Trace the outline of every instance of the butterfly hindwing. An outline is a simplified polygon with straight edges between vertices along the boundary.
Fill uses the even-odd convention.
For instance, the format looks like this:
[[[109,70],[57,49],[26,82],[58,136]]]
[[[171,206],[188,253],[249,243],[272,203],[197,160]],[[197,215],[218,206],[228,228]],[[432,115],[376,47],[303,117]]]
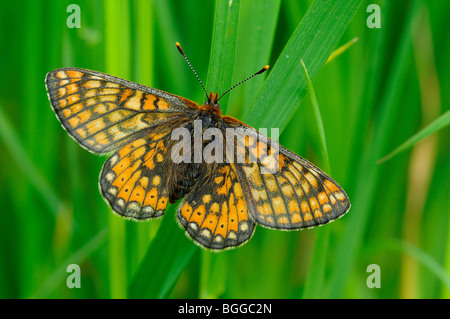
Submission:
[[[187,116],[197,108],[196,104],[186,99],[161,91],[131,82],[99,72],[75,68],[65,68],[52,71],[47,74],[46,83],[48,94],[52,107],[60,122],[70,135],[82,146],[95,153],[107,153],[117,149],[140,137],[144,136],[146,131],[165,124],[180,116]]]
[[[100,188],[103,196],[108,202],[115,212],[125,217],[139,220],[162,216],[169,201],[169,196],[170,188],[168,184],[173,163],[170,160],[170,153],[172,146],[172,141],[170,138],[170,130],[152,133],[145,137],[134,140],[112,155],[106,162],[103,167],[100,178]]]
[[[242,186],[238,179],[235,165],[230,163],[216,163],[208,165],[199,180],[203,182],[198,185],[194,192],[189,193],[180,205],[177,215],[180,224],[186,229],[186,233],[197,243],[207,248],[217,250],[240,245],[244,243],[252,236],[256,224],[250,219],[246,201]]]

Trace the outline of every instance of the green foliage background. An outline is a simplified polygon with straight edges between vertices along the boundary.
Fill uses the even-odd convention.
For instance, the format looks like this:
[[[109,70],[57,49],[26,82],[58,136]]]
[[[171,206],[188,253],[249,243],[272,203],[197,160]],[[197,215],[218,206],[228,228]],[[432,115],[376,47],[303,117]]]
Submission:
[[[450,221],[449,217],[450,139],[449,129],[450,79],[450,45],[447,20],[450,14],[450,2],[425,0],[397,1],[377,0],[323,1],[273,0],[161,1],[129,0],[99,1],[0,1],[0,64],[0,203],[0,298],[387,298],[450,298]],[[170,206],[162,220],[138,223],[124,220],[112,214],[98,191],[98,176],[105,159],[86,152],[64,132],[51,110],[44,86],[45,73],[59,67],[81,67],[105,72],[179,95],[203,104],[204,93],[175,46],[178,40],[209,90],[221,92],[267,64],[273,66],[269,71],[234,90],[221,104],[226,112],[256,127],[276,127],[282,129],[281,144],[322,167],[330,166],[331,174],[346,190],[352,202],[350,213],[333,223],[313,230],[282,232],[258,227],[253,238],[243,247],[221,253],[206,252],[188,240],[175,221],[175,205]],[[66,287],[67,266],[73,263],[81,266],[81,290]],[[369,29],[366,24],[368,4],[377,3],[381,9],[381,29]],[[81,7],[81,29],[69,29],[67,6],[75,2]],[[381,270],[381,288],[367,288],[369,264],[378,264]],[[360,39],[338,57],[326,64],[329,53],[356,37]],[[424,133],[406,143],[404,150],[382,163],[377,162],[418,132]],[[311,93],[300,59],[304,60],[316,94]]]

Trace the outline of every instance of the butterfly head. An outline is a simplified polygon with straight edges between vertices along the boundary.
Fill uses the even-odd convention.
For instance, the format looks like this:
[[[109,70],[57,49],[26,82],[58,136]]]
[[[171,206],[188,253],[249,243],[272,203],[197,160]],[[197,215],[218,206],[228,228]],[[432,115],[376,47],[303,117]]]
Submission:
[[[210,92],[207,100],[204,104],[207,105],[212,105],[218,107],[220,110],[220,105],[218,104],[219,96],[217,92],[216,93]]]
[[[219,97],[218,93],[216,93],[210,92],[208,96],[207,95],[208,98],[201,107],[201,109],[220,115],[222,114],[221,109],[220,111],[220,106],[218,103]]]

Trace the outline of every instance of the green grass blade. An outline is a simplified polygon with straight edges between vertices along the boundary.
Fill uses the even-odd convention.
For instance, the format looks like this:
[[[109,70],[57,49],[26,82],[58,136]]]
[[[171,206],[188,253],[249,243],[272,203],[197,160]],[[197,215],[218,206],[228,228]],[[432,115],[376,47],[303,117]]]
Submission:
[[[406,79],[404,71],[411,56],[411,47],[410,28],[420,5],[420,0],[413,2],[404,25],[399,45],[393,59],[393,66],[388,77],[386,87],[380,103],[380,108],[377,126],[373,140],[370,147],[365,148],[361,157],[359,169],[356,173],[355,190],[351,198],[352,206],[343,236],[336,248],[336,254],[340,257],[336,261],[330,275],[329,291],[327,297],[332,298],[342,298],[350,276],[354,269],[357,253],[368,225],[369,213],[376,197],[376,188],[380,180],[382,171],[375,163],[376,159],[380,157],[389,141],[395,129],[395,117],[397,109],[395,105]]]
[[[304,299],[314,299],[321,298],[323,293],[324,287],[325,271],[327,259],[327,255],[329,244],[330,231],[328,227],[324,227],[316,230],[316,236],[314,245],[313,256],[312,256],[308,274],[307,275],[303,292],[302,297]]]
[[[355,43],[360,39],[358,38],[353,38],[353,39],[341,46],[332,52],[326,62],[326,64],[330,63],[331,62],[346,51]]]
[[[323,290],[324,276],[329,239],[329,228],[326,228],[317,230],[314,250],[309,271],[306,279],[305,286],[302,297],[305,299],[318,298],[320,297]],[[306,77],[312,105],[314,113],[315,132],[320,138],[320,148],[321,162],[325,171],[329,174],[331,174],[331,170],[323,123],[321,114],[314,88],[303,60],[301,60],[301,65]]]
[[[28,177],[38,193],[42,195],[43,198],[48,205],[52,213],[56,216],[60,211],[64,211],[63,207],[63,203],[56,193],[49,185],[32,161],[23,147],[19,139],[12,126],[11,126],[3,113],[2,107],[0,104],[0,138],[10,153],[14,161],[23,172],[26,177]]]
[[[417,247],[406,242],[395,239],[391,239],[381,243],[377,243],[377,249],[389,250],[403,253],[409,255],[415,259],[437,277],[446,288],[450,292],[450,275],[443,266],[430,255],[425,251]]]
[[[283,129],[296,111],[307,90],[307,83],[301,68],[293,67],[300,58],[304,60],[312,80],[316,77],[322,67],[335,47],[362,1],[358,0],[352,0],[348,1],[340,0],[333,2],[322,0],[316,0],[312,5],[296,29],[285,47],[267,78],[262,88],[244,119],[248,125],[260,127],[277,127]]]
[[[246,78],[269,63],[279,15],[281,0],[268,0],[264,1],[256,0],[246,0],[241,3],[238,40],[236,59],[236,63],[234,67],[233,82],[236,83]],[[230,104],[233,108],[230,112],[245,114],[250,107],[265,79],[265,75],[259,75],[233,91],[230,95]],[[236,109],[241,107],[241,110]]]
[[[424,251],[421,249],[405,242],[404,241],[401,245],[402,250],[413,257],[434,274],[435,274],[438,279],[444,284],[448,291],[450,291],[450,276],[447,270],[442,267],[437,261]]]
[[[319,135],[321,158],[324,170],[329,174],[331,174],[330,170],[331,170],[328,153],[324,128],[319,106],[313,85],[310,78],[306,67],[303,60],[301,60],[301,65],[304,71],[307,80],[308,88],[310,95],[314,113],[315,132]]]
[[[162,51],[164,60],[158,62],[160,63],[164,62],[164,72],[169,74],[170,81],[173,92],[172,93],[189,97],[188,93],[192,88],[186,84],[190,83],[194,78],[192,74],[188,72],[188,67],[176,48],[175,43],[178,42],[185,48],[185,44],[183,43],[179,28],[176,25],[178,22],[171,1],[152,1],[152,5],[154,6],[156,25],[156,29],[159,29],[160,37],[164,40],[157,44],[158,50]],[[188,51],[186,51],[186,55],[190,56]]]
[[[216,299],[220,297],[223,293],[225,291],[227,270],[227,255],[223,253],[216,253],[204,250],[202,250],[201,264],[200,285],[200,298],[205,299]]]
[[[446,247],[444,265],[445,269],[450,269],[450,234],[447,234]],[[450,299],[450,289],[445,289],[447,290],[443,290],[440,294],[441,298],[448,299]],[[447,224],[447,229],[450,229],[450,219],[449,217]],[[450,205],[447,202],[446,206],[448,209]],[[448,165],[448,168],[450,168],[450,165]]]
[[[107,230],[103,229],[77,251],[63,262],[61,264],[47,279],[34,293],[30,298],[36,298],[40,299],[44,298],[48,298],[51,293],[63,282],[65,278],[68,274],[66,270],[68,265],[73,264],[81,265],[89,258],[91,254],[97,250],[106,242],[107,234]]]
[[[416,143],[425,138],[446,127],[450,124],[450,111],[447,111],[436,119],[431,123],[403,143],[392,151],[392,152],[380,159],[379,159],[377,163],[380,164],[390,159],[396,155],[407,149],[411,147]]]
[[[123,78],[130,78],[131,71],[130,54],[130,27],[129,2],[126,0],[122,0],[118,3],[110,2],[104,2],[105,32],[105,63],[107,72]],[[126,245],[126,240],[125,219],[119,218],[114,214],[110,214],[108,234],[109,240],[109,250],[110,294],[111,298],[126,298],[127,288]]]
[[[236,48],[238,29],[240,0],[231,1],[225,0],[216,1],[214,24],[211,53],[209,64],[208,75],[206,85],[206,89],[212,92],[219,92],[219,96],[231,87],[232,84],[233,68],[235,61]],[[221,109],[224,114],[227,108],[229,95],[227,94],[220,101]]]
[[[148,23],[149,20],[153,20],[155,15],[153,9],[152,3],[145,0],[138,0],[135,4],[136,6],[134,11],[136,18],[136,43],[135,75],[138,81],[143,84],[149,86],[153,84],[154,80],[155,67],[154,64],[154,53],[156,49],[154,45],[154,23]]]
[[[134,275],[129,288],[129,298],[164,298],[168,297],[176,281],[186,266],[188,262],[199,248],[191,241],[187,239],[185,233],[176,224],[174,217],[176,206],[172,205],[167,209],[157,233],[154,239],[150,244],[147,252]]]

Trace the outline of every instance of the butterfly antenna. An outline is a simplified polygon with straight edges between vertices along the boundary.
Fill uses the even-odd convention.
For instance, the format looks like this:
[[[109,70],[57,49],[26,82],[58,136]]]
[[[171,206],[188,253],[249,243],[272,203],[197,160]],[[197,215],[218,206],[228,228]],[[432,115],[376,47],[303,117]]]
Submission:
[[[218,98],[217,102],[225,95],[238,86],[251,79],[257,75],[258,75],[266,71],[269,67],[269,65],[266,65],[260,70],[254,74],[250,76],[244,80],[236,84],[229,89],[225,92]]]
[[[200,78],[192,66],[179,43],[180,42],[176,42],[176,45],[179,51],[184,58],[191,69],[197,78],[201,85],[204,91],[207,98],[208,98],[208,95],[204,85]]]

